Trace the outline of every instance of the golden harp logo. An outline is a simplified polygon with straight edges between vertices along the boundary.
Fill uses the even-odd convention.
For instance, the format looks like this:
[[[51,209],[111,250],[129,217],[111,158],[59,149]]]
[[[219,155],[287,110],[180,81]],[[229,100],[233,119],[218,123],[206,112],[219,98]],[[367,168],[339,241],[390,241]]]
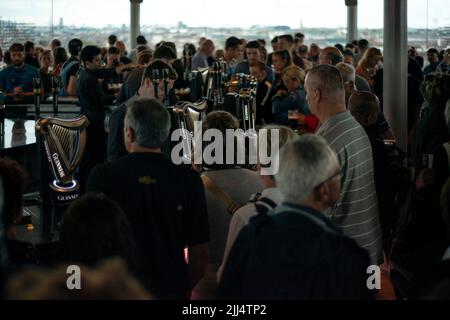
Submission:
[[[156,179],[154,179],[148,176],[143,176],[138,178],[138,183],[148,185],[152,184],[156,184],[157,183]]]

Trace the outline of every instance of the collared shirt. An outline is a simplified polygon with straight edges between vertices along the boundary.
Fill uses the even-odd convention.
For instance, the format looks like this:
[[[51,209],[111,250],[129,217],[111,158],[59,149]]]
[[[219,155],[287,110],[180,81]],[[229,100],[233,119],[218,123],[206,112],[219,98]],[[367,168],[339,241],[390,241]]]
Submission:
[[[19,68],[13,65],[10,66],[0,71],[0,89],[7,93],[13,93],[15,87],[21,87],[24,92],[33,92],[33,78],[39,78],[40,76],[38,70],[32,66],[24,63],[24,66]]]
[[[255,206],[255,202],[250,202],[244,206],[239,209],[234,213],[230,222],[227,239],[222,264],[219,268],[217,275],[217,282],[219,282],[228,256],[231,249],[237,237],[243,228],[249,223],[250,219],[258,214]],[[278,205],[282,202],[283,198],[278,188],[267,188],[262,191],[260,198],[266,198],[272,201],[277,205]],[[271,208],[267,204],[263,202],[258,202],[270,210]]]
[[[326,213],[343,233],[353,239],[362,247],[368,250],[373,264],[379,264],[383,261],[382,242],[382,234],[380,224],[377,197],[374,180],[373,159],[370,142],[364,130],[348,111],[336,114],[329,119],[319,128],[317,134],[322,136],[336,153],[343,172],[343,177],[341,183],[341,195],[339,201]]]

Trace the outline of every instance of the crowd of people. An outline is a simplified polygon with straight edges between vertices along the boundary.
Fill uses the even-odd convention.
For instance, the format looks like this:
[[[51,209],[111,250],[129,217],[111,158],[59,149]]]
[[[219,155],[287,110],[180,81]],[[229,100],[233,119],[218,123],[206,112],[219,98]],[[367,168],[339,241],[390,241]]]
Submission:
[[[70,204],[63,217],[57,239],[51,246],[34,246],[16,238],[13,227],[20,222],[27,174],[16,161],[0,158],[0,281],[6,298],[79,298],[238,299],[375,299],[376,292],[367,286],[368,266],[380,266],[391,271],[391,278],[398,298],[449,298],[447,288],[441,286],[450,276],[450,269],[441,268],[450,258],[450,118],[450,50],[427,49],[427,65],[412,46],[408,52],[408,124],[408,148],[405,159],[395,145],[395,135],[383,113],[383,53],[364,40],[322,48],[313,43],[308,46],[302,33],[280,35],[271,41],[273,52],[269,54],[264,39],[250,40],[229,37],[219,50],[211,39],[201,38],[198,45],[186,44],[180,59],[174,42],[160,42],[152,50],[143,35],[137,38],[137,47],[127,53],[124,43],[111,34],[108,48],[85,45],[76,37],[69,42],[66,50],[56,38],[51,44],[51,50],[36,48],[32,42],[13,44],[2,56],[7,66],[0,71],[0,88],[11,103],[33,92],[33,78],[40,77],[44,94],[51,92],[53,75],[61,77],[61,95],[77,96],[83,114],[89,119],[86,149],[77,176],[81,184],[81,197]],[[272,175],[263,174],[264,165],[259,160],[256,166],[220,162],[176,166],[171,160],[170,135],[174,128],[173,117],[166,107],[182,99],[179,89],[187,86],[187,71],[209,69],[218,60],[225,62],[228,79],[240,74],[252,75],[258,82],[256,94],[256,129],[278,130],[279,170]],[[223,110],[210,110],[202,124],[203,132],[211,128],[222,134],[240,127],[239,115]],[[79,264],[86,272],[85,291],[72,293],[61,288],[65,265]],[[105,131],[105,105],[117,105],[108,119]],[[154,76],[156,70],[168,70],[166,82]],[[22,268],[31,265],[47,268],[34,274]],[[113,275],[119,286],[105,284],[105,275]],[[269,134],[258,141],[270,147],[273,140]],[[111,91],[111,83],[121,83],[120,91]],[[211,148],[213,142],[202,142],[203,151]],[[26,279],[35,279],[32,286],[26,284]],[[231,150],[224,140],[223,150]]]

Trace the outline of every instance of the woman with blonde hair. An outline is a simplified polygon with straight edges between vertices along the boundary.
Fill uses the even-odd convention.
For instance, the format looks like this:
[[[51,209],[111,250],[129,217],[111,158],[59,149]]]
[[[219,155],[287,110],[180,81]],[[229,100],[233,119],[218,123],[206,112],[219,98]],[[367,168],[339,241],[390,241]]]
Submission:
[[[304,115],[309,115],[310,113],[306,100],[306,94],[304,88],[304,83],[306,75],[302,69],[294,65],[290,65],[282,71],[282,80],[287,90],[278,90],[272,100],[272,111],[275,116],[275,124],[288,125],[288,114],[289,110],[295,110]]]
[[[380,50],[376,48],[372,47],[372,48],[367,49],[362,58],[359,62],[356,70],[356,74],[362,77],[367,80],[371,88],[374,89],[375,83],[374,78],[379,68],[378,64],[382,58],[382,54]]]

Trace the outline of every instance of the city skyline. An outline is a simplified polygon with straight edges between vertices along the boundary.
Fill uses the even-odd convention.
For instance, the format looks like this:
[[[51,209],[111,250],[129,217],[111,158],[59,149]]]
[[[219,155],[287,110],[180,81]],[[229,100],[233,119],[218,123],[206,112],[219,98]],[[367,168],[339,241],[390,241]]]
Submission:
[[[249,0],[244,2],[239,0],[227,0],[227,7],[219,5],[215,2],[203,0],[193,0],[189,2],[178,0],[172,0],[169,11],[165,2],[150,0],[145,0],[141,6],[141,25],[153,25],[174,26],[180,21],[191,27],[204,27],[223,28],[237,27],[248,28],[254,25],[262,25],[267,26],[284,25],[297,29],[302,27],[307,28],[315,28],[324,27],[333,28],[346,26],[346,8],[343,0],[322,0],[318,1],[302,0],[296,0],[296,10],[292,10],[292,0]],[[65,25],[97,27],[103,27],[109,25],[129,25],[129,0],[112,1],[108,0],[53,0],[53,25],[59,25],[59,19],[63,17]],[[448,0],[408,0],[408,27],[413,28],[434,28],[450,26],[450,4]],[[38,25],[49,25],[51,20],[51,0],[6,0],[0,2],[0,17],[5,20],[32,23]],[[360,28],[383,28],[383,0],[359,0],[358,20]],[[308,13],[320,11],[320,15]],[[98,17],[101,11],[103,19]],[[258,9],[254,10],[255,2]],[[34,13],[41,12],[40,16]]]

